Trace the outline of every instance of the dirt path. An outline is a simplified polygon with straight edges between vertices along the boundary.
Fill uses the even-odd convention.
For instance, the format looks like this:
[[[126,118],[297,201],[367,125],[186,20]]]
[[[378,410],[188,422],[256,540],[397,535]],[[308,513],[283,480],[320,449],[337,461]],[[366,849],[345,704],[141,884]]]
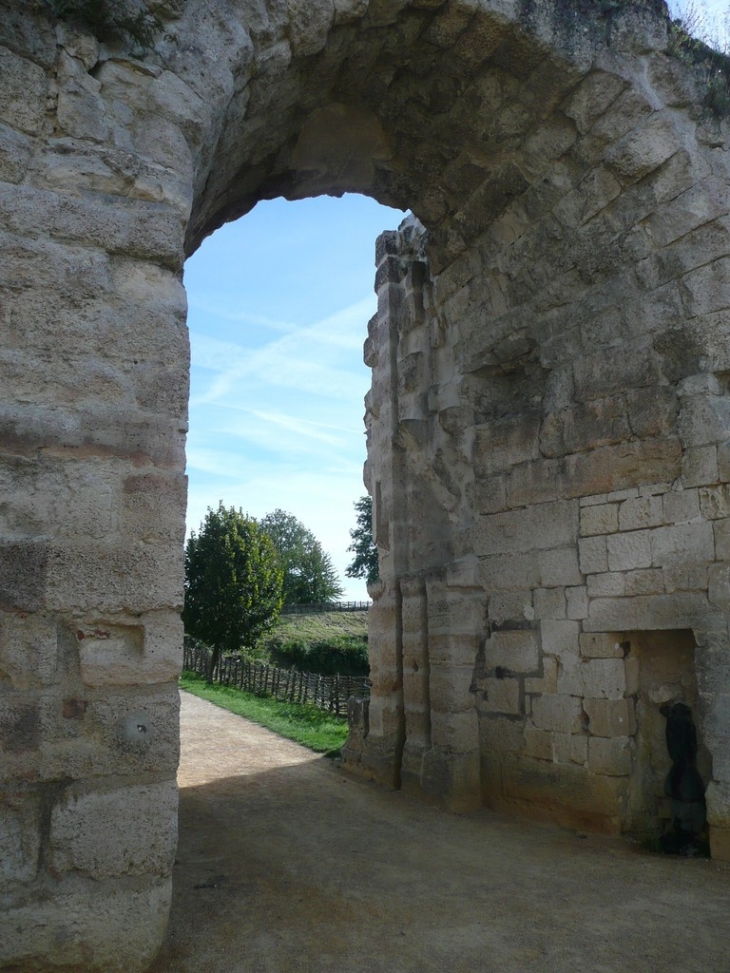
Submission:
[[[730,973],[730,867],[709,861],[666,858],[639,853],[629,844],[510,820],[487,812],[455,817],[344,777],[330,761],[183,692],[180,837],[170,934],[154,973],[432,973],[726,973]]]

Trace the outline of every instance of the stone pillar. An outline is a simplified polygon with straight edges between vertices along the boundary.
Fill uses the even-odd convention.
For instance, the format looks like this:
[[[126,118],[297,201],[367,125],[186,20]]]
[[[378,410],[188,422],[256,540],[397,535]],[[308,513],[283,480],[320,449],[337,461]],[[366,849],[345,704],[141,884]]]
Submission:
[[[176,132],[170,78],[134,62],[109,60],[90,74],[99,57],[98,43],[41,18],[26,20],[26,34],[13,36],[14,50],[0,48],[0,314],[3,401],[0,413],[0,766],[2,797],[0,804],[0,967],[134,973],[147,968],[164,938],[171,895],[171,874],[177,834],[178,689],[182,633],[180,618],[186,485],[184,463],[189,364],[185,295],[181,280],[183,236],[191,195],[179,173],[184,166],[183,137],[164,166],[159,134]]]

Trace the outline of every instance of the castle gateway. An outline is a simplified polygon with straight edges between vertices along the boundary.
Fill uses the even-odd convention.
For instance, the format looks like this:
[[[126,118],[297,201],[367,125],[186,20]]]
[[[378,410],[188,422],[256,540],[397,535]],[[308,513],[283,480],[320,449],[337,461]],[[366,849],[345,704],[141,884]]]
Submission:
[[[730,327],[730,253],[726,92],[722,75],[708,75],[656,2],[605,3],[600,0],[158,0],[128,4],[131,20],[98,26],[56,17],[46,1],[7,0],[0,10],[0,316],[3,403],[0,421],[0,743],[2,754],[0,966],[17,970],[143,971],[165,936],[176,834],[177,678],[180,666],[188,352],[182,263],[206,235],[264,199],[361,192],[415,214],[378,243],[378,308],[365,345],[374,380],[367,402],[368,481],[382,563],[371,620],[373,694],[367,717],[353,727],[345,762],[353,770],[456,808],[490,807],[614,833],[651,831],[667,817],[665,721],[687,711],[697,740],[691,760],[704,785],[712,855],[730,860]]]

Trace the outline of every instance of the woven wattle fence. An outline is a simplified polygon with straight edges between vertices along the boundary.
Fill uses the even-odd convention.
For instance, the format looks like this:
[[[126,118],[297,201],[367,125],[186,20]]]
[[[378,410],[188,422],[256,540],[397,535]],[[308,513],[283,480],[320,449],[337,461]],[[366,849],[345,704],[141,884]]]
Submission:
[[[284,701],[310,704],[344,717],[347,712],[347,701],[350,696],[367,697],[371,694],[368,678],[336,675],[328,676],[280,668],[255,662],[234,655],[221,658],[212,676],[213,682]],[[184,668],[202,676],[208,676],[212,651],[201,643],[186,638],[184,648]]]

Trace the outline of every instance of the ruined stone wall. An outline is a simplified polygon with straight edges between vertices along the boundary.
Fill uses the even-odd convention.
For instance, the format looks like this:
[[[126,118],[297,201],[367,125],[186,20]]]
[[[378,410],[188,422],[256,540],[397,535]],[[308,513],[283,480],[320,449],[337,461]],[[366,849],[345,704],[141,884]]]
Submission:
[[[648,57],[647,88],[628,92],[618,77],[591,73],[560,107],[564,117],[576,123],[560,145],[561,160],[531,191],[550,194],[550,207],[541,212],[524,197],[509,206],[481,238],[439,275],[428,272],[428,233],[411,222],[379,240],[379,313],[371,323],[365,358],[374,371],[367,416],[371,445],[366,480],[375,499],[375,533],[381,549],[381,574],[372,622],[374,696],[369,713],[370,738],[351,762],[460,809],[480,803],[574,825],[613,831],[656,832],[672,820],[662,787],[669,765],[662,733],[655,732],[652,753],[642,734],[669,698],[691,702],[702,741],[713,854],[726,858],[730,848],[728,646],[728,337],[726,151],[720,147],[720,126],[649,107],[673,102],[667,78]],[[573,187],[564,160],[595,158],[600,144],[601,161]],[[653,653],[671,660],[678,637],[691,644],[680,672],[667,663],[654,672]]]
[[[180,662],[188,350],[182,273],[184,257],[221,223],[247,212],[259,199],[357,191],[414,212],[419,221],[381,239],[378,256],[379,309],[366,346],[374,383],[367,402],[368,464],[382,572],[372,619],[373,694],[367,730],[349,749],[352,768],[461,808],[486,803],[619,831],[661,812],[651,760],[654,708],[667,693],[683,693],[697,707],[709,793],[714,854],[730,858],[729,683],[727,632],[728,183],[726,125],[705,114],[696,75],[668,50],[667,22],[653,4],[503,0],[149,0],[163,25],[145,52],[120,35],[101,43],[85,27],[58,20],[45,2],[0,4],[0,655],[0,967],[27,972],[61,968],[131,973],[145,969],[164,936],[176,831],[177,678]]]

